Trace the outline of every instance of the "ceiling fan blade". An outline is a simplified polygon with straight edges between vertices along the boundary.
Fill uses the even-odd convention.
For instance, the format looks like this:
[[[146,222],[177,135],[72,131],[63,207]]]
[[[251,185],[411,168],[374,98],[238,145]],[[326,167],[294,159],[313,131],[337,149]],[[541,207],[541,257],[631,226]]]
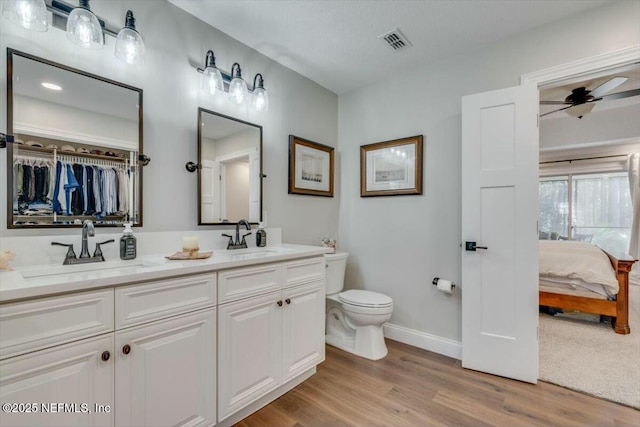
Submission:
[[[605,82],[594,89],[590,93],[590,95],[597,98],[614,89],[622,84],[629,79],[626,77],[615,77]]]
[[[569,105],[569,106],[562,108],[549,112],[542,114],[540,114],[540,117],[546,116],[547,115],[552,114],[556,112],[562,111],[567,109],[573,107],[573,105]]]
[[[594,100],[595,101],[602,100],[600,99],[607,100],[620,99],[635,96],[639,96],[640,94],[640,89],[634,89],[628,91],[620,92],[607,95],[605,95],[599,98]]]
[[[543,105],[568,105],[572,104],[570,102],[560,101],[540,101],[540,104]]]

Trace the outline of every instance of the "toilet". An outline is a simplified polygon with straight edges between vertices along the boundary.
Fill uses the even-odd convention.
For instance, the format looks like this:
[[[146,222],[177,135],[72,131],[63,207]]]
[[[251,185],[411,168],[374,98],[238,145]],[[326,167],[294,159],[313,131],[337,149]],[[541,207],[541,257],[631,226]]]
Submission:
[[[343,291],[345,272],[348,253],[338,253],[334,254],[325,254],[326,268],[326,343],[359,356],[373,360],[383,359],[387,354],[387,349],[384,339],[382,325],[390,319],[393,309],[393,301],[389,296],[374,292],[362,290],[351,290]]]

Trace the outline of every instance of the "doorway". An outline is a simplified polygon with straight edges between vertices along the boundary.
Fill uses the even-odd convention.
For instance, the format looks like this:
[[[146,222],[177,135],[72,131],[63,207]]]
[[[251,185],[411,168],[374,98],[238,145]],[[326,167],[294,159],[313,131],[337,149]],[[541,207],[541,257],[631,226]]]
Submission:
[[[552,221],[543,219],[544,199],[558,194],[541,194],[540,239],[552,234],[575,240],[587,240],[610,252],[627,253],[631,223],[623,210],[622,201],[630,200],[628,178],[626,171],[627,154],[640,151],[640,137],[635,130],[625,133],[624,124],[637,122],[638,95],[637,90],[640,86],[639,50],[635,48],[624,53],[618,51],[618,61],[611,60],[613,55],[607,55],[577,64],[580,68],[572,74],[539,81],[540,100],[562,99],[581,87],[592,90],[604,84],[612,86],[605,94],[602,101],[595,102],[582,118],[568,116],[561,106],[541,106],[540,135],[540,187],[564,186],[563,202],[555,201],[556,206],[566,202],[566,209],[560,214],[558,230],[546,230]],[[638,402],[633,401],[633,386],[638,383],[633,370],[599,369],[595,359],[619,360],[627,352],[634,354],[633,348],[625,349],[640,331],[636,324],[631,336],[621,336],[614,333],[610,325],[600,324],[601,316],[572,312],[558,314],[566,319],[554,319],[543,314],[540,320],[540,379],[546,381],[637,407]],[[606,93],[627,93],[635,95],[607,103]],[[614,79],[621,76],[629,77],[627,81],[616,85]],[[608,211],[616,208],[620,211],[614,216]],[[631,294],[632,302],[638,299],[636,294]],[[549,321],[557,322],[550,327]],[[568,354],[576,355],[569,360]],[[557,139],[561,134],[563,141]]]

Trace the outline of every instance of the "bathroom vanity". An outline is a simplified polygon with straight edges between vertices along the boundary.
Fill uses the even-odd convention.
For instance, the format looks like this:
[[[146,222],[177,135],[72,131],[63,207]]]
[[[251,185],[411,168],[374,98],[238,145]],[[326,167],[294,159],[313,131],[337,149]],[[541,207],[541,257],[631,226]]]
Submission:
[[[160,256],[148,256],[130,261],[115,261],[92,265],[32,267],[0,274],[0,400],[3,404],[2,425],[125,426],[187,425],[192,426],[231,425],[278,397],[312,375],[316,365],[324,360],[325,271],[324,248],[291,245],[216,252],[210,259],[195,261],[169,261]]]

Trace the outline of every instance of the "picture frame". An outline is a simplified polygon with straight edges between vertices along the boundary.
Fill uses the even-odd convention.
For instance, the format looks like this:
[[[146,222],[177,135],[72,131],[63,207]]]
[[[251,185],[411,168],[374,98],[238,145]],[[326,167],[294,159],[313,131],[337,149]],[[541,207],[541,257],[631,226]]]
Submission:
[[[409,137],[360,146],[360,153],[361,197],[408,195],[422,195],[422,189],[423,136],[418,135]]]
[[[289,169],[288,194],[296,194],[329,197],[333,197],[334,193],[334,148],[298,137],[293,135],[289,135]]]

